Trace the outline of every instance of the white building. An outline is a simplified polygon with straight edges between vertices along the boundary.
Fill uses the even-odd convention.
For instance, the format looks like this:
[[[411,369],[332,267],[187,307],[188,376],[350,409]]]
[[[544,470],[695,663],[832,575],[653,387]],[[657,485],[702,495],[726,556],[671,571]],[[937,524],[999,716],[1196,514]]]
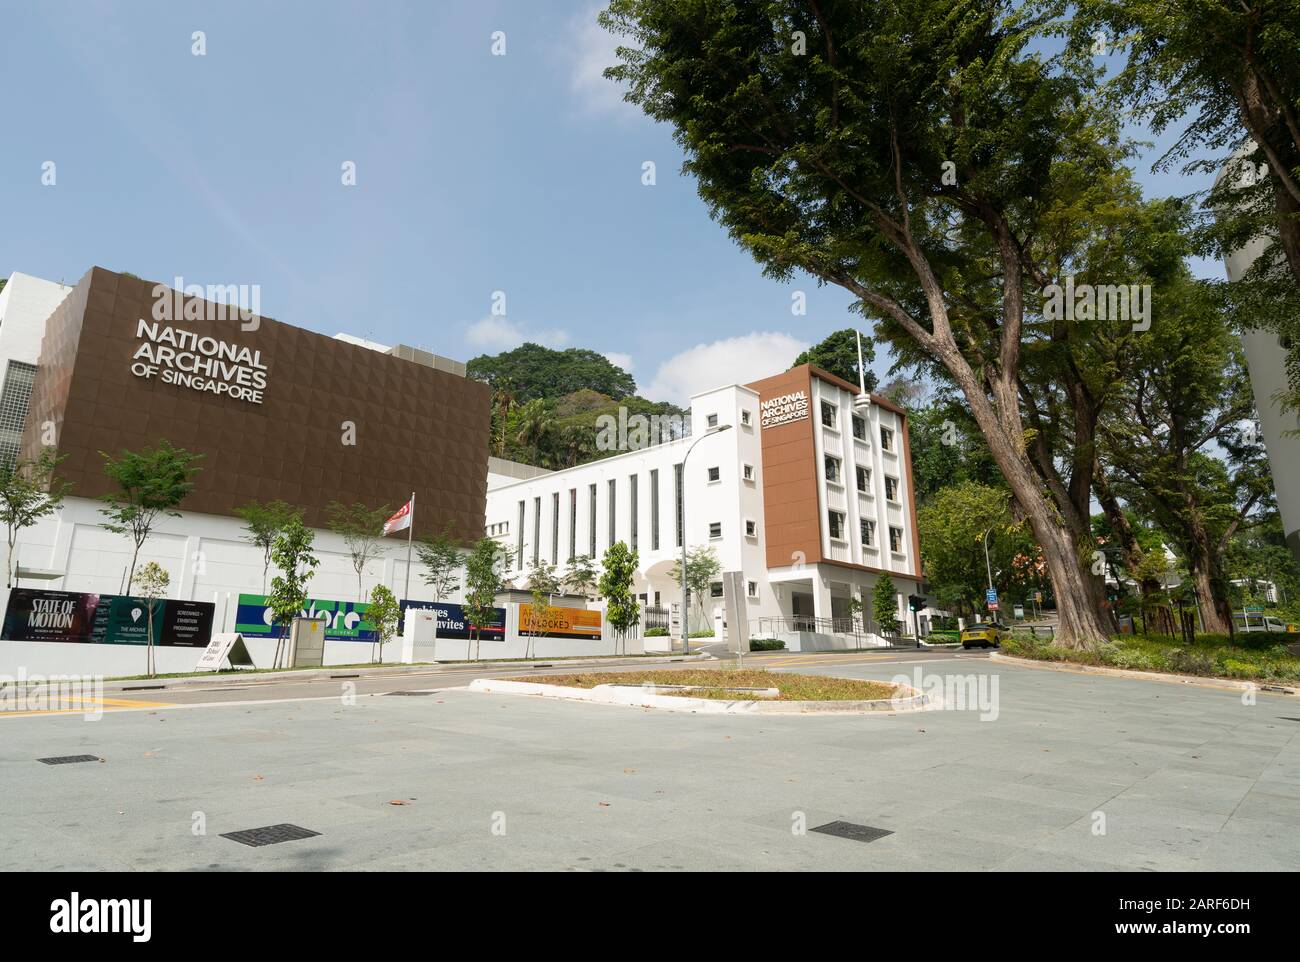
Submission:
[[[645,605],[679,609],[681,587],[669,574],[681,558],[684,485],[686,545],[713,547],[722,569],[703,605],[708,626],[721,629],[726,573],[739,572],[750,637],[786,634],[790,647],[848,647],[857,641],[832,629],[848,628],[851,598],[860,597],[865,605],[867,630],[872,632],[871,595],[880,572],[892,574],[899,619],[909,625],[905,595],[920,591],[919,556],[906,417],[902,410],[878,396],[857,409],[857,387],[808,364],[751,384],[714,388],[690,398],[690,437],[631,450],[572,469],[514,478],[501,468],[489,471],[486,530],[509,548],[510,577],[521,587],[539,561],[555,565],[562,575],[572,557],[599,557],[619,540],[638,552],[639,566],[634,588]],[[691,601],[691,630],[699,630],[699,599]],[[626,448],[637,444],[634,430],[619,429]],[[690,449],[683,479],[681,463]],[[728,430],[704,436],[721,425]]]

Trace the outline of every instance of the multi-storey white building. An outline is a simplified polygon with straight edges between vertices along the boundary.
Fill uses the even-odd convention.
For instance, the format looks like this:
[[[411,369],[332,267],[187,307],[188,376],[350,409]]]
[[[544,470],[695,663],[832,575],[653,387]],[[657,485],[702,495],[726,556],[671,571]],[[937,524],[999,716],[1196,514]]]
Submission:
[[[564,573],[571,557],[600,557],[619,540],[638,552],[639,566],[634,588],[646,606],[679,606],[680,586],[669,574],[681,557],[683,532],[689,548],[706,545],[714,548],[722,572],[702,602],[708,626],[720,626],[726,573],[739,572],[750,636],[809,628],[795,644],[851,644],[831,629],[845,627],[855,595],[865,602],[867,631],[872,631],[871,596],[880,572],[891,573],[900,620],[907,624],[905,596],[920,590],[920,567],[906,417],[901,409],[880,397],[855,407],[860,392],[853,384],[806,364],[752,384],[721,387],[691,397],[690,436],[622,453],[567,470],[520,477],[490,468],[486,530],[509,548],[509,577],[522,587],[534,565],[545,561]],[[698,598],[691,605],[692,631],[699,627]]]

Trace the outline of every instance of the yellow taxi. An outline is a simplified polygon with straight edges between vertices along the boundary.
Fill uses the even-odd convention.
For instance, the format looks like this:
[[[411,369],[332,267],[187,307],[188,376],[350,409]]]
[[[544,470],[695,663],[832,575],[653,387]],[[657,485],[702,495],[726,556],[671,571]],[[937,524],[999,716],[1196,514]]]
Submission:
[[[991,646],[998,647],[1002,641],[1010,638],[1010,631],[1004,624],[994,621],[972,623],[960,632],[960,641],[964,649],[969,649],[977,645],[987,648]]]

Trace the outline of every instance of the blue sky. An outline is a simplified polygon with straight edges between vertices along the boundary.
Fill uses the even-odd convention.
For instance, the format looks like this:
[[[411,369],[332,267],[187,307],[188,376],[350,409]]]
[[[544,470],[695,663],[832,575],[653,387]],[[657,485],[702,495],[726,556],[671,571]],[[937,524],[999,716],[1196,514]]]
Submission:
[[[323,333],[347,332],[386,343],[404,342],[463,359],[531,339],[553,346],[587,346],[620,359],[649,396],[681,401],[689,390],[762,376],[786,366],[800,347],[852,322],[847,294],[806,281],[770,282],[709,218],[691,183],[677,172],[682,158],[668,128],[641,117],[599,73],[611,61],[614,42],[593,25],[597,5],[584,0],[395,2],[61,2],[4,5],[0,89],[6,90],[5,149],[0,152],[0,275],[16,270],[72,284],[93,264],[158,280],[206,284],[259,284],[263,314]],[[1138,174],[1154,193],[1185,192],[1207,185],[1172,175],[1155,177],[1142,164]],[[807,292],[807,315],[791,315],[791,291]],[[357,186],[341,185],[343,162],[356,162]],[[56,186],[41,185],[41,164],[56,162]],[[505,31],[506,56],[491,55],[492,32]],[[495,291],[505,292],[506,317],[490,315]],[[191,54],[193,32],[205,32],[206,56]],[[656,163],[656,185],[641,184],[645,161]],[[882,351],[875,364],[882,377],[889,361]]]

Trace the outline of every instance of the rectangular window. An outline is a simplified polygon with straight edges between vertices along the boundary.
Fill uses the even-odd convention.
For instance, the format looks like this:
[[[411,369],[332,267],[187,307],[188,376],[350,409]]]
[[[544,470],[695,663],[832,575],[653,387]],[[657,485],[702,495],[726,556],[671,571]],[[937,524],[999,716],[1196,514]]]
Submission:
[[[754,466],[750,464],[743,464],[742,471],[743,480],[747,482],[752,482],[754,479]]]
[[[551,565],[558,565],[560,520],[560,496],[558,491],[552,494],[552,504],[553,522],[552,526]]]
[[[857,491],[864,493],[869,493],[870,487],[870,469],[858,465],[855,469]]]
[[[854,438],[862,441],[866,441],[866,423],[864,419],[857,415],[852,415],[852,433]]]
[[[891,551],[898,553],[902,551],[902,539],[903,533],[901,528],[894,526],[890,526],[889,530],[890,546]]]
[[[741,422],[742,426],[750,426],[752,422],[752,416],[750,411],[746,409],[741,409]]]
[[[683,512],[683,499],[682,480],[683,464],[675,464],[674,470],[675,511],[676,525],[676,538],[675,545],[680,548],[683,543],[683,527],[684,523]]]
[[[722,538],[722,527],[720,522],[711,522],[709,525],[709,538],[712,540],[716,540]]]
[[[718,427],[718,415],[715,413],[707,415],[706,420],[706,424],[707,428],[712,429]]]
[[[607,546],[612,547],[616,539],[616,479],[610,479],[608,482],[608,508],[607,513],[608,531]]]
[[[880,429],[882,450],[887,451],[894,451],[894,434],[893,430],[882,426]]]
[[[576,523],[577,499],[577,488],[569,490],[570,514],[569,541],[568,560],[571,561],[576,557],[576,536],[577,532]]]
[[[824,460],[826,481],[835,483],[839,483],[840,479],[840,460],[830,456],[825,456]]]
[[[651,551],[658,551],[660,543],[659,524],[659,484],[658,477],[659,473],[657,469],[652,469],[650,473],[650,514],[651,536]]]
[[[747,537],[755,537],[757,529],[755,520],[745,519],[745,533]]]
[[[589,484],[589,548],[588,557],[594,560],[597,556],[597,484]]]
[[[751,598],[758,598],[758,587],[756,581],[747,581],[747,595]]]
[[[707,477],[709,483],[720,482],[720,467],[715,466],[707,468]]]
[[[828,511],[829,534],[832,539],[839,540],[843,540],[844,536],[844,523],[845,517],[842,512],[834,511]]]
[[[821,421],[824,426],[831,428],[836,428],[836,409],[830,402],[821,401]]]
[[[874,545],[875,533],[875,521],[867,519],[860,519],[860,538],[862,547],[871,547]]]
[[[518,519],[516,545],[516,570],[522,570],[524,565],[524,546],[525,512],[526,504],[524,500],[518,501]]]
[[[629,546],[634,552],[638,547],[638,475],[631,475],[629,479],[629,495],[630,511]]]
[[[723,582],[712,582],[710,585],[710,596],[713,598],[723,598]]]
[[[532,556],[532,563],[535,567],[538,564],[540,556],[540,542],[541,500],[540,496],[534,498],[534,518],[533,533]]]
[[[899,486],[899,482],[897,478],[887,476],[885,479],[885,492],[887,500],[896,502],[898,500]]]

